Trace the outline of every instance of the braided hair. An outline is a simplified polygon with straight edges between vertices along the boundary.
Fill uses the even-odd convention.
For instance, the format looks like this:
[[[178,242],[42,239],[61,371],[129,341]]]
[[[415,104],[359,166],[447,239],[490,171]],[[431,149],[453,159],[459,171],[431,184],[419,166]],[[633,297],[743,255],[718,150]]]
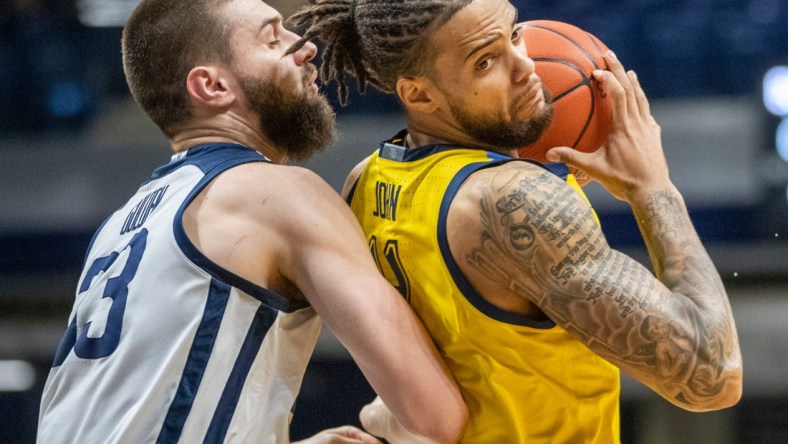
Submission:
[[[428,58],[427,47],[431,31],[444,24],[472,0],[309,0],[309,4],[288,19],[288,25],[303,30],[303,38],[288,51],[294,52],[309,40],[320,40],[325,46],[320,72],[322,82],[337,81],[339,101],[344,106],[347,102],[348,92],[345,73],[357,78],[359,92],[363,92],[368,84],[386,93],[393,93],[399,76],[417,76],[425,74]]]

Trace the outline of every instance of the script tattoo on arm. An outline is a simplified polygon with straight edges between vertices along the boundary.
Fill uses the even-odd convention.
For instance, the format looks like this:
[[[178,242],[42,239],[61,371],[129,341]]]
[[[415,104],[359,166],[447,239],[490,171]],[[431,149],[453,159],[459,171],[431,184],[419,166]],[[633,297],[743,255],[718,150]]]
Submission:
[[[710,409],[724,390],[728,379],[740,377],[740,353],[727,297],[718,275],[696,235],[679,195],[671,192],[655,193],[642,205],[634,206],[657,273],[657,277],[635,260],[609,247],[589,205],[570,187],[549,172],[504,165],[486,180],[473,182],[479,202],[480,237],[463,260],[488,279],[503,283],[514,292],[535,304],[548,316],[599,354],[677,405],[692,410]]]

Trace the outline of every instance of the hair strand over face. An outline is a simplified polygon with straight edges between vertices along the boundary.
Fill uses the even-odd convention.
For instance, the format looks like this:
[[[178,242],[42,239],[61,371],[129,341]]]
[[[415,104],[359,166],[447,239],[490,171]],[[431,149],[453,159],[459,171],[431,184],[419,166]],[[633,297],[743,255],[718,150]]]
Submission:
[[[322,82],[337,80],[339,99],[342,105],[347,104],[348,90],[345,74],[349,74],[357,79],[359,91],[363,92],[368,84],[384,92],[391,93],[395,91],[397,81],[400,76],[417,76],[423,74],[432,58],[428,55],[430,32],[445,23],[472,0],[311,0],[309,4],[288,19],[290,25],[303,30],[303,41],[315,39],[325,44],[325,48],[320,72]]]

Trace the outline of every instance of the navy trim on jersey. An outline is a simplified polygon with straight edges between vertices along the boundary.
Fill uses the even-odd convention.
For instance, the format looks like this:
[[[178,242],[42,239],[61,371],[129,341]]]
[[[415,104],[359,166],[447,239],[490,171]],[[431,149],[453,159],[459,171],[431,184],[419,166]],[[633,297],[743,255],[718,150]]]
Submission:
[[[158,179],[171,173],[184,165],[196,165],[205,173],[223,161],[240,157],[261,161],[269,161],[264,155],[253,149],[240,144],[226,143],[212,143],[195,146],[186,151],[174,156],[170,162],[155,169],[151,177],[146,183]]]
[[[445,263],[458,288],[465,297],[473,306],[486,315],[491,318],[505,323],[543,329],[553,328],[556,324],[550,320],[542,321],[536,321],[526,315],[503,309],[491,303],[478,292],[460,269],[450,250],[446,227],[449,208],[460,187],[471,174],[482,169],[501,165],[508,162],[521,160],[537,165],[543,165],[527,159],[520,159],[502,155],[488,151],[491,161],[487,162],[478,162],[467,165],[460,170],[451,181],[444,195],[440,208],[437,232],[439,246]],[[552,164],[558,172],[561,168],[556,164]]]
[[[244,146],[231,144],[209,144],[193,148],[184,156],[179,158],[170,164],[157,170],[158,174],[168,173],[185,165],[194,165],[200,168],[205,175],[191,191],[176,214],[173,223],[173,230],[176,241],[184,253],[191,261],[214,277],[239,289],[272,308],[285,312],[290,313],[309,306],[307,301],[293,302],[270,290],[255,284],[229,271],[212,261],[196,248],[186,234],[183,225],[183,214],[186,208],[203,189],[220,174],[229,169],[245,163],[256,162],[269,162],[262,154]]]
[[[230,286],[215,279],[212,279],[202,319],[196,333],[184,367],[178,387],[169,408],[156,443],[173,443],[178,441],[204,375],[226,308],[231,290]]]
[[[243,389],[245,383],[253,363],[259,351],[265,337],[277,318],[278,312],[261,303],[254,317],[220,399],[218,403],[204,441],[206,443],[219,443],[224,441]]]
[[[359,175],[356,179],[351,188],[345,200],[349,206],[352,202],[356,189],[357,186],[361,176]]]
[[[399,144],[388,142],[381,142],[378,154],[380,158],[400,162],[408,162],[417,161],[438,153],[454,149],[468,149],[460,145],[448,144],[438,144],[426,145],[415,148],[408,148]],[[499,156],[502,158],[510,158],[512,157],[490,152],[491,155]]]
[[[416,161],[427,157],[434,154],[454,149],[470,149],[458,144],[440,144],[426,145],[415,148],[409,148],[405,146],[404,141],[407,134],[407,129],[402,129],[393,137],[380,143],[380,147],[378,151],[379,157],[389,160],[404,162]],[[516,160],[522,160],[543,167],[565,181],[570,172],[569,168],[565,163],[555,162],[538,162],[530,159],[522,158],[516,158],[503,154],[491,151],[486,151],[488,157],[493,161]],[[355,183],[348,198],[348,202],[352,201],[352,196],[355,190]]]
[[[466,299],[475,307],[490,318],[506,323],[544,329],[554,328],[556,324],[550,320],[542,321],[536,321],[525,315],[500,308],[491,303],[476,290],[461,270],[451,254],[446,231],[447,216],[450,205],[460,187],[471,174],[482,169],[501,165],[513,161],[524,161],[542,167],[565,181],[570,171],[566,164],[553,162],[541,163],[530,159],[516,158],[496,152],[486,151],[489,161],[473,163],[462,168],[451,181],[445,193],[441,204],[437,229],[438,244],[445,263],[456,285]],[[453,144],[440,144],[426,145],[415,148],[409,148],[405,146],[403,141],[407,134],[407,130],[401,130],[392,138],[380,143],[379,157],[392,161],[403,162],[410,162],[417,161],[438,153],[456,149],[469,149],[461,145]],[[348,204],[352,201],[355,188],[355,183],[348,198]]]
[[[378,154],[380,158],[400,162],[406,162],[417,161],[438,153],[455,149],[468,149],[470,148],[457,144],[434,144],[411,148],[407,147],[404,142],[407,135],[407,129],[401,130],[393,137],[380,143]],[[487,151],[488,156],[493,160],[514,159],[510,156],[494,152]]]
[[[556,162],[552,162],[540,163],[532,162],[538,165],[543,167],[558,177],[565,181],[570,174],[570,170],[568,166],[564,163]]]

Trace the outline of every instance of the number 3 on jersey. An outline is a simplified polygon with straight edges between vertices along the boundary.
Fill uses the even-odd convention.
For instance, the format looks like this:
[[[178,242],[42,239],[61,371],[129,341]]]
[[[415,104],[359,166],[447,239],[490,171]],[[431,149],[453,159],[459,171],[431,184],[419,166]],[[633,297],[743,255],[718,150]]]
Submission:
[[[383,248],[382,257],[379,255],[378,246],[378,240],[376,236],[371,236],[369,243],[369,247],[376,264],[379,270],[384,276],[405,298],[410,303],[410,289],[408,277],[404,271],[399,255],[399,249],[397,240],[390,239],[386,241]]]
[[[148,233],[147,229],[143,229],[134,236],[127,246],[120,251],[95,259],[88,269],[79,288],[79,294],[89,292],[77,308],[75,316],[57,350],[54,366],[62,364],[72,347],[77,356],[84,359],[95,359],[107,356],[114,352],[119,343],[129,284],[135,276],[145,248]],[[124,264],[116,261],[128,250]],[[89,297],[93,292],[102,292],[101,298]],[[101,330],[102,323],[104,328],[99,336],[95,330]],[[77,336],[77,324],[81,327]],[[103,273],[103,278],[94,279]],[[109,309],[105,308],[109,299]],[[93,333],[92,338],[87,335]]]

